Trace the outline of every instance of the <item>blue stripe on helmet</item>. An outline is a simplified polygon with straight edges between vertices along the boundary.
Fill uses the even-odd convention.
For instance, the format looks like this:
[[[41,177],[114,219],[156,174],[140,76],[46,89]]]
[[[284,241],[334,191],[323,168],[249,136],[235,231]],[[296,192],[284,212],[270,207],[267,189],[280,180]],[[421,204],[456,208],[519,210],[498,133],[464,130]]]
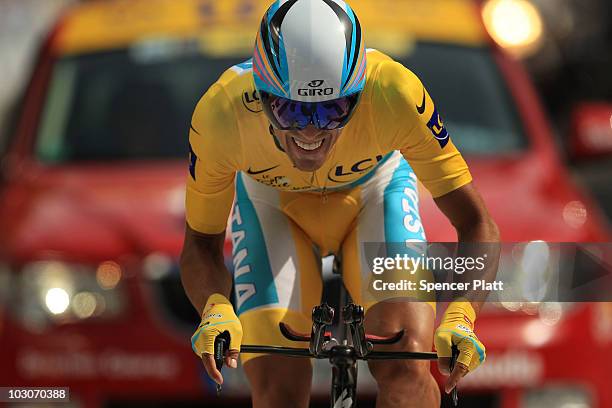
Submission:
[[[252,69],[253,63],[252,58],[249,59],[241,63],[236,65],[239,68],[245,70]]]
[[[282,95],[284,91],[278,87],[272,79],[261,79],[258,75],[254,73],[255,86],[259,90],[268,92],[274,94],[278,95]],[[257,67],[257,69],[261,72],[263,76],[275,77],[274,73],[266,69],[264,65],[263,66],[263,61],[268,61],[269,65],[273,63],[267,59],[267,53],[261,54],[256,45],[255,50],[255,57],[253,58],[253,62]],[[261,64],[258,64],[256,60],[258,57],[262,62]]]
[[[285,2],[277,1],[271,6],[265,20],[267,36],[266,43],[270,46],[265,48],[269,58],[270,63],[277,78],[281,84],[285,95],[289,94],[289,88],[288,67],[282,34],[280,27],[286,15],[292,7],[298,0],[289,0]],[[275,30],[273,26],[277,26]]]
[[[345,9],[353,27],[351,38],[351,49],[346,52],[350,58],[345,58],[346,64],[343,68],[342,86],[341,89],[340,96],[347,96],[353,93],[361,91],[365,85],[365,77],[360,81],[356,81],[348,88],[344,88],[347,86],[350,79],[355,73],[355,69],[360,71],[356,73],[357,78],[361,73],[360,66],[361,61],[359,59],[363,41],[363,35],[361,34],[358,42],[358,38],[357,33],[359,26],[357,22],[355,13],[347,3]],[[350,68],[354,65],[354,68],[351,72]]]
[[[366,81],[366,77],[364,74],[360,81],[356,80],[349,88],[344,90],[341,94],[342,96],[346,96],[359,91],[363,90]],[[359,64],[357,68],[359,70],[356,75],[356,79],[362,76],[363,71],[365,71],[368,65],[364,62]],[[365,51],[363,57],[365,60]]]
[[[267,17],[267,23],[269,24],[273,15],[275,14],[280,7],[281,1],[276,1],[269,7]]]
[[[278,69],[279,66],[278,61],[279,56],[278,55],[275,51],[275,49],[273,45],[274,43],[272,36],[272,34],[270,28],[270,24],[268,24],[268,28],[267,32],[268,36],[268,43],[270,46],[272,59],[269,61],[271,65],[277,69]],[[281,80],[281,77],[277,79]]]
[[[340,85],[340,96],[344,96],[342,94],[342,90],[345,85],[347,80],[348,80],[348,70],[350,65],[350,61],[348,59],[348,51],[344,52],[344,57],[342,65],[342,73]]]
[[[354,60],[358,58],[359,52],[359,44],[356,44],[356,38],[357,26],[355,21],[355,17],[354,13],[348,4],[346,8],[347,9],[347,13],[351,21],[352,27],[353,27],[352,31],[351,42],[351,49],[347,51],[351,57],[347,64],[352,64]],[[344,81],[343,85],[347,84]]]

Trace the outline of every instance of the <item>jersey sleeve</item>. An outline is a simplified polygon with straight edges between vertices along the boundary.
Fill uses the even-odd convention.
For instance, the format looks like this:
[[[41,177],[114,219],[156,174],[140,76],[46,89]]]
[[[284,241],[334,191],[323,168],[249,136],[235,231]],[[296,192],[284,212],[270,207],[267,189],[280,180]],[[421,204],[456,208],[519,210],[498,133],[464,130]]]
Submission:
[[[189,135],[190,156],[186,190],[186,221],[191,228],[202,233],[213,234],[221,233],[225,230],[234,195],[235,176],[240,167],[241,148],[240,137],[232,105],[222,86],[217,83],[210,88],[196,106],[192,119]]]
[[[386,150],[400,150],[413,169],[417,177],[430,192],[435,199],[473,181],[467,164],[453,143],[441,119],[438,109],[417,76],[398,62],[383,61],[377,72],[377,79],[374,83],[373,105],[377,107],[374,120],[381,147]]]

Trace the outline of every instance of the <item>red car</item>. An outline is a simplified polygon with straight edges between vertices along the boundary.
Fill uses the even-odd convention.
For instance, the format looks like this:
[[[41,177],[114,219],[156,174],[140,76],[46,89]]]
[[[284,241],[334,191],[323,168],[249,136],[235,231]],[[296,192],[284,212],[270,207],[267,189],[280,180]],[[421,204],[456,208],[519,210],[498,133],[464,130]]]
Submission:
[[[73,404],[91,407],[206,400],[207,407],[215,403],[214,389],[191,350],[189,338],[199,319],[183,293],[177,265],[184,229],[184,183],[187,172],[187,133],[194,104],[224,69],[247,58],[263,6],[250,1],[148,1],[85,3],[70,10],[57,25],[43,47],[17,117],[9,148],[2,158],[0,193],[0,294],[5,311],[0,316],[0,384],[8,386],[70,386]],[[440,107],[452,137],[467,158],[477,184],[501,230],[504,242],[541,240],[554,242],[607,241],[610,230],[589,198],[572,182],[556,151],[548,122],[524,71],[489,40],[472,3],[448,1],[445,9],[435,2],[411,9],[411,32],[406,31],[401,10],[382,17],[369,9],[367,2],[353,4],[375,44],[418,73]],[[612,399],[607,372],[612,361],[612,312],[608,306],[586,304],[564,309],[562,318],[550,326],[542,324],[542,309],[532,305],[518,305],[513,312],[495,306],[478,320],[478,334],[488,348],[488,361],[464,381],[465,400],[502,408],[556,406],[571,402],[581,407],[611,407]],[[454,231],[426,196],[420,208],[430,241],[455,241]],[[244,378],[237,373],[227,383],[224,401],[246,401]],[[257,95],[244,94],[244,107],[256,107]],[[371,385],[364,374],[363,396],[371,396]],[[314,389],[327,391],[324,379]]]

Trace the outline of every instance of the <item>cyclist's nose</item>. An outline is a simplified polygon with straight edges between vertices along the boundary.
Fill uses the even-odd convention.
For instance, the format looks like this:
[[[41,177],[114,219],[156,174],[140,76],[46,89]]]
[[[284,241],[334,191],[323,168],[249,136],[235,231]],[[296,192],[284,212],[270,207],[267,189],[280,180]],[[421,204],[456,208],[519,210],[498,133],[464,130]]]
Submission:
[[[322,132],[322,130],[317,128],[312,124],[308,124],[305,128],[298,131],[299,135],[303,138],[307,140],[317,140]]]

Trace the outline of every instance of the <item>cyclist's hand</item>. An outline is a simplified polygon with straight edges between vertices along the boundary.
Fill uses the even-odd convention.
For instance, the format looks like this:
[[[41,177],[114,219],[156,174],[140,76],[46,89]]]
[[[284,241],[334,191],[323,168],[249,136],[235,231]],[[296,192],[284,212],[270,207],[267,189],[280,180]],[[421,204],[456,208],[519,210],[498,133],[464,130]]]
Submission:
[[[214,344],[217,336],[227,331],[230,337],[229,351],[225,358],[225,364],[232,368],[236,368],[238,356],[242,339],[242,327],[240,322],[234,311],[230,302],[225,296],[218,294],[212,294],[209,298],[204,309],[201,323],[191,339],[192,349],[202,360],[209,377],[219,384],[223,384],[223,378],[220,372],[216,367],[214,356]]]
[[[454,301],[448,307],[434,336],[434,342],[439,359],[438,362],[439,370],[444,374],[449,374],[452,351],[452,345],[456,345],[459,351],[457,362],[445,385],[445,391],[448,393],[454,388],[461,378],[478,367],[486,358],[485,346],[480,342],[473,331],[476,315],[469,301],[465,300],[463,301]]]

